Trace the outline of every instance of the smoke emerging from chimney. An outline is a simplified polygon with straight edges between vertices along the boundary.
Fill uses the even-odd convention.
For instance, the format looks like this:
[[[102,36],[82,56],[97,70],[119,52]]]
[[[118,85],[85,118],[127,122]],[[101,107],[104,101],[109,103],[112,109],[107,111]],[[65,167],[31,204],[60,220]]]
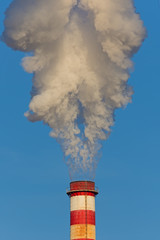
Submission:
[[[107,139],[114,123],[114,113],[115,109],[125,106],[130,102],[133,93],[132,89],[127,83],[129,76],[129,70],[132,66],[131,56],[136,53],[145,37],[145,29],[139,16],[136,12],[132,0],[126,0],[44,0],[14,0],[10,5],[6,12],[6,17],[4,22],[5,28],[2,37],[3,41],[9,46],[14,49],[30,53],[22,61],[23,66],[26,71],[33,74],[33,87],[31,93],[31,100],[28,111],[24,114],[31,122],[41,121],[50,126],[51,130],[50,135],[55,138],[62,146],[70,172],[71,177],[82,175],[93,178],[98,159],[97,155],[101,147],[101,141]]]

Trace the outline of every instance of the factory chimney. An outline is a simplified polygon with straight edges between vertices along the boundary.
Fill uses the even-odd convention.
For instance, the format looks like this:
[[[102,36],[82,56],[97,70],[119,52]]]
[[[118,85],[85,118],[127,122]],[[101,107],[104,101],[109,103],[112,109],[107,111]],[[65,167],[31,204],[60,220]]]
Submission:
[[[70,188],[67,192],[70,198],[70,240],[94,240],[96,239],[95,226],[95,197],[98,193],[98,192],[95,188],[95,183],[91,181],[75,181],[70,183]]]

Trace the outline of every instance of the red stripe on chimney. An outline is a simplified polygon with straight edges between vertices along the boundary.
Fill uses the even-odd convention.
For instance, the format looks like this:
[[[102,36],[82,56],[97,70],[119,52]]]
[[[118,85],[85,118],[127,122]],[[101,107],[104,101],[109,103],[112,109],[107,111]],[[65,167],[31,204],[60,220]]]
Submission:
[[[95,212],[91,210],[77,210],[75,211],[71,211],[70,220],[70,225],[81,224],[88,224],[95,225]]]
[[[91,192],[75,192],[70,194],[71,197],[76,196],[85,195],[90,196],[94,196],[95,198],[95,194]]]

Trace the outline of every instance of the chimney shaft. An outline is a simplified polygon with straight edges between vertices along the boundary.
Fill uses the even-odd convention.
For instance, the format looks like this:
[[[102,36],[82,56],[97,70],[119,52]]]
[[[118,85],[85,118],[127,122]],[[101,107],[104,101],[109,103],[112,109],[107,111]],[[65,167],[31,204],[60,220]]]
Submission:
[[[90,181],[76,181],[70,183],[70,189],[67,193],[70,197],[70,240],[94,240],[96,239],[95,228],[95,197],[98,193],[99,192],[95,190],[95,183]]]

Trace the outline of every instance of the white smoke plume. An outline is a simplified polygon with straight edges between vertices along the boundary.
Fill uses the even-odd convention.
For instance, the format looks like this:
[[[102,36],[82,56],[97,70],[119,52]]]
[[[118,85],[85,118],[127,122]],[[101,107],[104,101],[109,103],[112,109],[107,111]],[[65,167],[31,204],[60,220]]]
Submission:
[[[31,53],[21,61],[26,72],[34,73],[29,111],[24,114],[31,122],[42,121],[52,129],[50,135],[58,140],[62,146],[70,172],[71,177],[79,176],[80,173],[84,177],[93,177],[97,163],[98,155],[101,145],[101,141],[106,139],[111,131],[111,127],[114,123],[114,113],[115,109],[125,106],[131,101],[131,97],[133,93],[132,88],[127,84],[129,76],[129,70],[132,66],[131,56],[136,53],[145,37],[145,29],[139,16],[136,12],[132,0],[127,0],[36,0],[13,0],[6,12],[6,17],[4,22],[5,28],[2,37],[3,41],[13,49]]]

